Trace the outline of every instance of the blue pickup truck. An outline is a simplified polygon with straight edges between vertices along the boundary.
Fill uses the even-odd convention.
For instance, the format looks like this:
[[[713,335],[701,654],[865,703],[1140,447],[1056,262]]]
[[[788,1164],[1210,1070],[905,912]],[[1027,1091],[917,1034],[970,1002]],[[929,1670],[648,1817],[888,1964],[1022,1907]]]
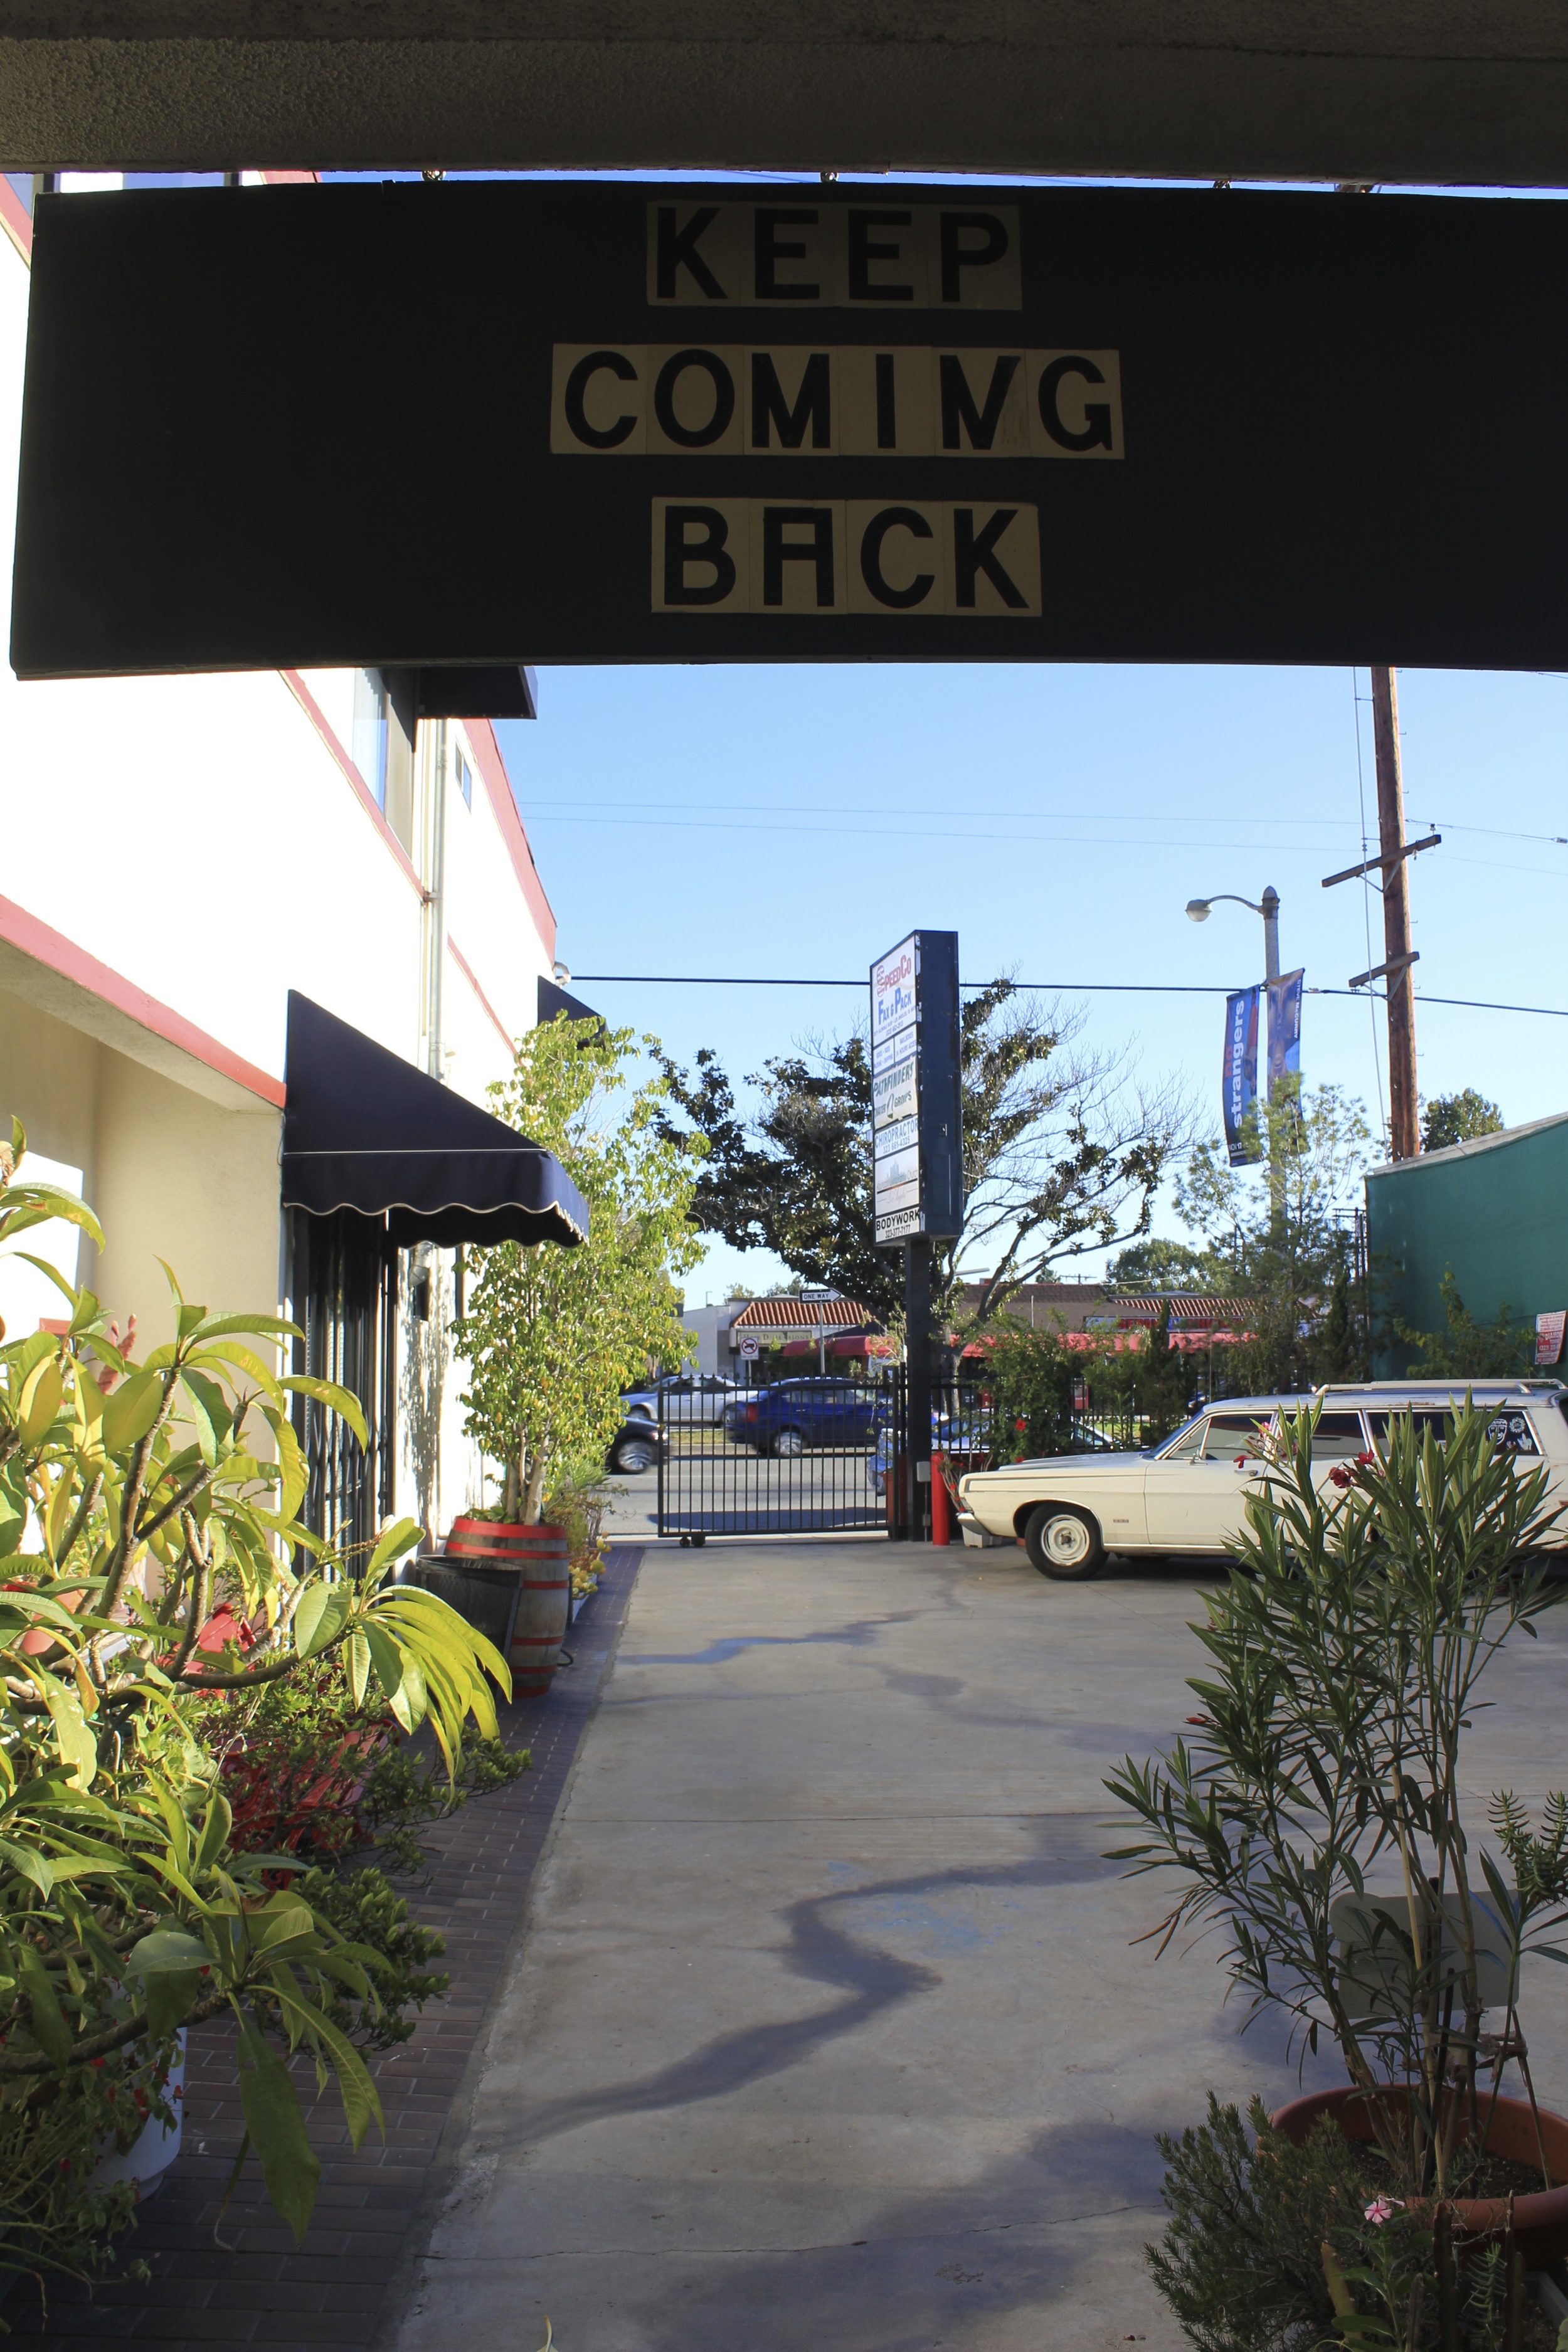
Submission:
[[[733,1444],[753,1448],[758,1454],[790,1458],[814,1448],[869,1448],[887,1410],[886,1402],[867,1386],[842,1380],[819,1377],[784,1381],[736,1396],[724,1411],[725,1433]]]

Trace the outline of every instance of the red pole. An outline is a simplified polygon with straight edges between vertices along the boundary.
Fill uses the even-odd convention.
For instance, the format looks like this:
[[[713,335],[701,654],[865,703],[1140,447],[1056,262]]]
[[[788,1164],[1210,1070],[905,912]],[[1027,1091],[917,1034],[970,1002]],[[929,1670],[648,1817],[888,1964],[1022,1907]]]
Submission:
[[[931,1542],[933,1546],[948,1546],[951,1541],[950,1497],[945,1477],[946,1455],[939,1454],[931,1457]]]

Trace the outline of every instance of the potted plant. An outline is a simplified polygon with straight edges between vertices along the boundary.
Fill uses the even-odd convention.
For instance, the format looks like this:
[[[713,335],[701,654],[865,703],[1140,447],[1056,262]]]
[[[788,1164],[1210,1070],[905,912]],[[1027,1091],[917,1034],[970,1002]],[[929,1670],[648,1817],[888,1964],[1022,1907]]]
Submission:
[[[1384,1454],[1338,1468],[1321,1489],[1311,1470],[1315,1409],[1294,1417],[1248,1515],[1232,1574],[1196,1628],[1207,1670],[1189,1682],[1204,1709],[1167,1759],[1126,1759],[1106,1783],[1144,1833],[1116,1854],[1135,1873],[1173,1868],[1183,1885],[1158,1933],[1163,1952],[1184,1929],[1215,1923],[1228,1940],[1225,1964],[1251,2019],[1267,2006],[1284,2011],[1305,2051],[1338,2046],[1347,2084],[1290,2104],[1272,2120],[1285,2142],[1302,2146],[1326,2128],[1352,2147],[1366,2196],[1352,2237],[1397,2216],[1410,2289],[1404,2304],[1373,2294],[1366,2261],[1343,2261],[1325,2240],[1322,2316],[1377,2319],[1383,2336],[1342,2331],[1335,2340],[1424,2344],[1442,2304],[1444,2246],[1460,2269],[1508,2232],[1510,2252],[1533,2267],[1568,2254],[1568,2121],[1540,2102],[1519,2020],[1520,1959],[1530,1952],[1564,1958],[1553,1939],[1568,1919],[1568,1797],[1550,1796],[1539,1827],[1508,1791],[1490,1800],[1490,1846],[1470,1812],[1464,1756],[1483,1677],[1506,1641],[1533,1625],[1560,1592],[1538,1562],[1552,1525],[1543,1474],[1496,1452],[1486,1418],[1466,1404],[1440,1441],[1395,1415]],[[1522,2097],[1500,2092],[1508,2064],[1520,2068]]]

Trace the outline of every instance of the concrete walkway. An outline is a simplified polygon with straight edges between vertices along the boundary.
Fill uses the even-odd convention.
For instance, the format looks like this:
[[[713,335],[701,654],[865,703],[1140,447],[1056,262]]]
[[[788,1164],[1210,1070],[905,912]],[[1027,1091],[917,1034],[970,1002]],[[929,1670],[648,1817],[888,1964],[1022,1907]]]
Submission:
[[[1133,1944],[1163,1910],[1156,1882],[1125,1882],[1100,1854],[1120,1841],[1100,1777],[1123,1753],[1165,1742],[1191,1709],[1199,1575],[1121,1567],[1084,1588],[1045,1583],[1016,1550],[933,1552],[871,1539],[651,1549],[510,1974],[449,2129],[450,2193],[395,2339],[402,2352],[536,2352],[548,2312],[561,2352],[1079,2351],[1135,2340],[1173,2352],[1184,2341],[1149,2286],[1140,2250],[1161,2225],[1154,2130],[1196,2120],[1210,2085],[1226,2097],[1286,2096],[1296,2080],[1273,2026],[1237,2039],[1210,1948],[1182,1958]],[[1535,1688],[1550,1722],[1564,1653],[1558,1642]]]

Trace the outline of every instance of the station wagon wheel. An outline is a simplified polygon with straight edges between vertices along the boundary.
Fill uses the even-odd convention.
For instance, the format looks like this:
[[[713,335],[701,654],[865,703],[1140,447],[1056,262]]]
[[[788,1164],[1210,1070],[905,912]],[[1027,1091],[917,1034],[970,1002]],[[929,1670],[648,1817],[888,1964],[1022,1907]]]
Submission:
[[[640,1474],[652,1467],[656,1459],[656,1449],[651,1444],[635,1437],[625,1441],[616,1448],[615,1468],[624,1475]]]
[[[1026,1527],[1024,1539],[1028,1557],[1038,1572],[1055,1580],[1086,1580],[1097,1574],[1104,1560],[1104,1549],[1098,1526],[1088,1514],[1068,1506],[1048,1503],[1040,1505],[1031,1513]]]
[[[776,1456],[786,1458],[798,1457],[805,1450],[805,1440],[801,1432],[794,1428],[783,1428],[773,1437],[772,1450]]]

